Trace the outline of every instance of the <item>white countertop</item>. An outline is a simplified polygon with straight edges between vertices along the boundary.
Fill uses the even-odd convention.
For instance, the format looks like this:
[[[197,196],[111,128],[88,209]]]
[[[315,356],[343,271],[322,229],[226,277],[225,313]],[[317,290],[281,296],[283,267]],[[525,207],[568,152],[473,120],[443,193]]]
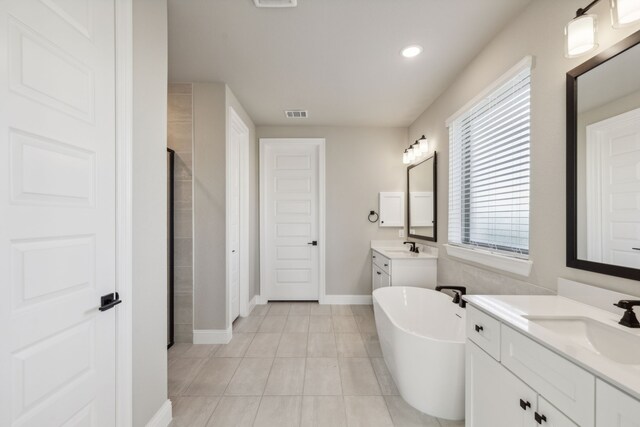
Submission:
[[[623,309],[619,314],[613,313],[578,302],[561,296],[533,296],[517,295],[501,296],[467,295],[463,298],[470,304],[497,319],[549,349],[578,365],[600,378],[626,392],[635,398],[640,400],[640,365],[621,364],[608,359],[565,339],[560,335],[529,320],[522,316],[577,317],[589,318],[603,323],[627,333],[635,335],[640,337],[640,330],[628,328],[617,324],[623,315]]]
[[[381,247],[372,247],[372,250],[377,252],[386,257],[390,259],[438,259],[437,255],[432,254],[427,252],[421,252],[417,254],[409,251],[408,247],[404,248],[400,247],[389,247],[385,248]]]

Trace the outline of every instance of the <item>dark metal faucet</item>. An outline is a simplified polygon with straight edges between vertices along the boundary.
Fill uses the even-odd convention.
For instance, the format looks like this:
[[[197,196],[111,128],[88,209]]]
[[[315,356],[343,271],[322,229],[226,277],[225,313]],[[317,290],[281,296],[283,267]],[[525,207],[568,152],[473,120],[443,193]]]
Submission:
[[[416,247],[416,243],[414,242],[407,241],[403,243],[405,244],[409,244],[411,245],[410,252],[416,253],[417,254],[419,253],[419,249]]]
[[[640,306],[640,300],[621,300],[617,303],[613,304],[618,307],[626,310],[619,324],[631,328],[640,328],[640,323],[637,318],[633,310],[633,306]]]
[[[452,302],[458,304],[462,308],[466,308],[466,301],[461,297],[466,294],[466,287],[462,286],[438,286],[434,289],[437,291],[441,291],[446,289],[454,291],[454,296]]]

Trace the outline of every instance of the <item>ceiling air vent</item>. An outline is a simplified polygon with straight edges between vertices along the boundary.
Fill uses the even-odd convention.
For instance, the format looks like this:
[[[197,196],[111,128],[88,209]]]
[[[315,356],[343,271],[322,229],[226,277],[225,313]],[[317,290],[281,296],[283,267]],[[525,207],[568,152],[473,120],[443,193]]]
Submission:
[[[308,111],[306,110],[285,110],[285,114],[287,118],[299,119],[308,118]]]
[[[293,7],[297,7],[297,0],[254,0],[256,7],[265,8],[272,8]]]

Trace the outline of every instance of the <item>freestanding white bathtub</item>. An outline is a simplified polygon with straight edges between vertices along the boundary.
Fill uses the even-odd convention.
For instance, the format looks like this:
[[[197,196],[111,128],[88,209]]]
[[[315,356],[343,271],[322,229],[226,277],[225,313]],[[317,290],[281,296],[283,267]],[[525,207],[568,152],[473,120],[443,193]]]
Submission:
[[[411,406],[429,415],[450,420],[463,420],[465,411],[464,402],[465,364],[464,360],[465,348],[465,310],[452,302],[452,298],[446,294],[429,289],[409,287],[386,287],[377,289],[373,293],[373,303],[376,326],[384,358],[401,395]]]

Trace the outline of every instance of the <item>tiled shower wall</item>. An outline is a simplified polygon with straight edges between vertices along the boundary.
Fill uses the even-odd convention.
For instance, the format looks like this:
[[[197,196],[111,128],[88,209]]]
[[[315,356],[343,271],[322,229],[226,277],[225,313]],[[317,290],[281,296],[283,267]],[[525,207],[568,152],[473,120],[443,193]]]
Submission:
[[[174,277],[175,288],[174,307],[175,342],[181,343],[193,341],[193,183],[192,176],[193,154],[193,129],[192,84],[169,84],[168,93],[168,147],[175,151],[174,182],[174,235],[175,241],[174,258],[175,262]]]

